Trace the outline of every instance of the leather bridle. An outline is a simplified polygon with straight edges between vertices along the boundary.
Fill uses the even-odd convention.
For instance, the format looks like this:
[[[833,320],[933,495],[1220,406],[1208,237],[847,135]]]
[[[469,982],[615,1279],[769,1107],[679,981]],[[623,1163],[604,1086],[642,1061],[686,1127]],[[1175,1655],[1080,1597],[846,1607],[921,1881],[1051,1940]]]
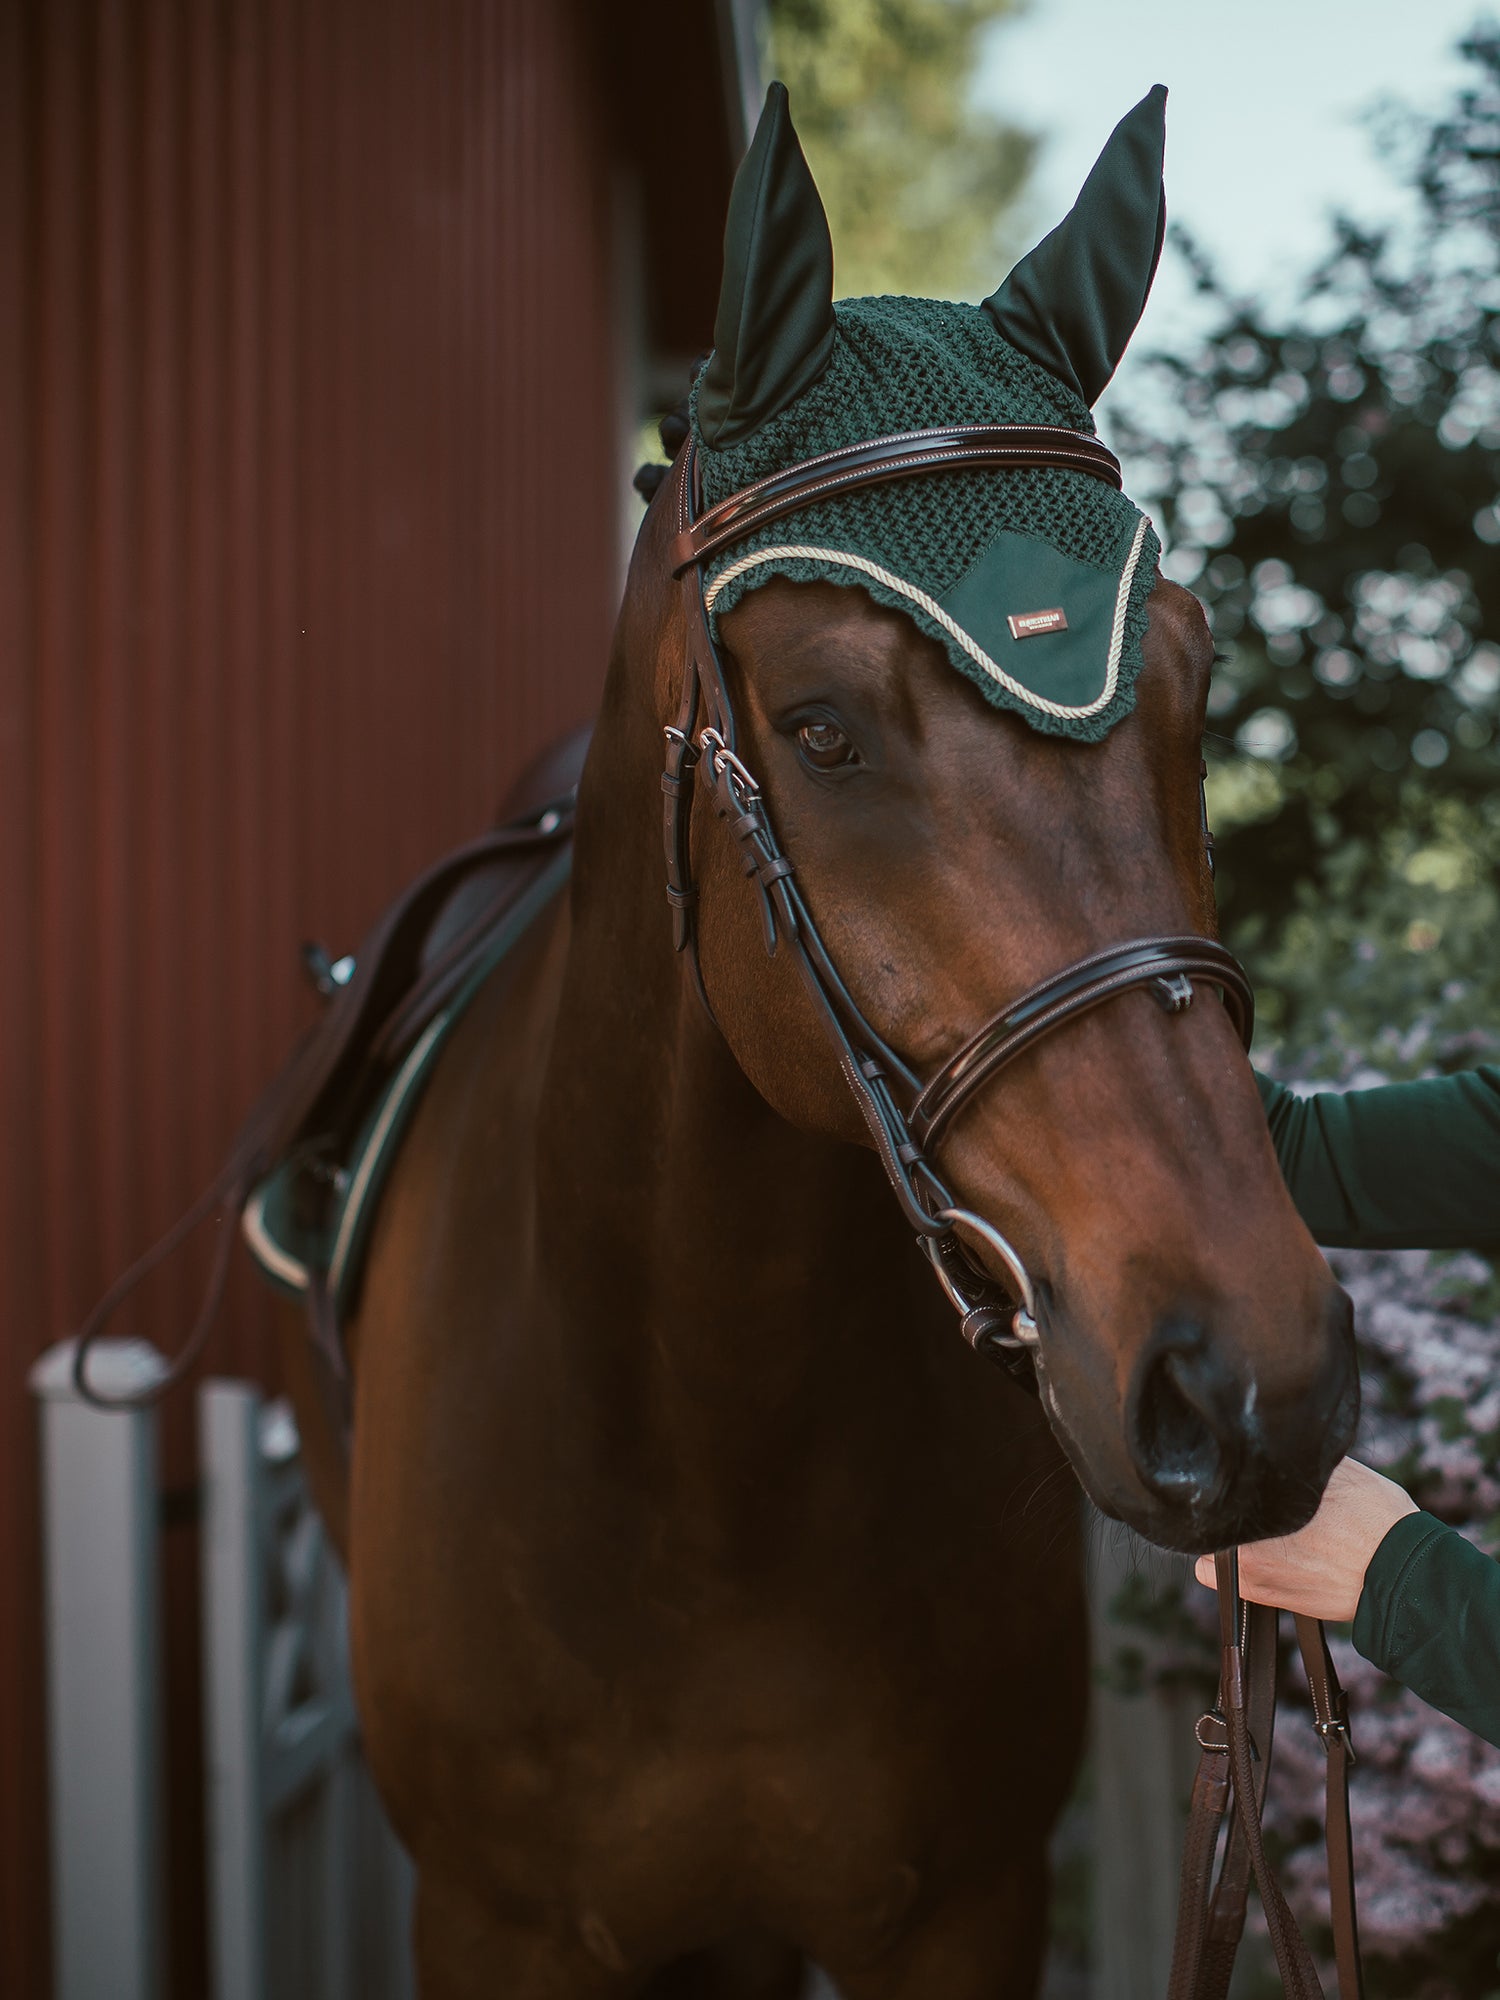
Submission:
[[[784,945],[791,955],[868,1128],[902,1214],[929,1257],[971,1346],[1031,1383],[1030,1353],[1040,1340],[1035,1289],[1020,1255],[993,1223],[959,1206],[932,1162],[929,1151],[973,1094],[1045,1035],[1125,992],[1144,986],[1169,1014],[1187,1011],[1198,982],[1217,986],[1245,1047],[1251,1040],[1254,1006],[1251,984],[1237,960],[1215,940],[1196,936],[1137,938],[1074,962],[1010,1003],[925,1082],[893,1051],[862,1014],[830,957],[778,839],[758,780],[739,755],[733,706],[704,600],[705,567],[715,555],[771,521],[831,496],[885,481],[956,470],[1057,467],[1121,485],[1119,462],[1096,438],[1051,425],[982,424],[905,432],[819,455],[760,481],[703,511],[694,441],[685,443],[675,468],[672,567],[681,584],[687,652],[678,716],[665,730],[664,851],[676,950],[687,952],[699,993],[712,1016],[699,962],[690,839],[692,793],[698,773],[739,845],[744,870],[759,890],[768,953]],[[1008,1291],[975,1261],[956,1233],[961,1227],[989,1247],[1007,1275]]]
[[[900,433],[825,454],[785,469],[701,511],[694,442],[685,442],[676,465],[671,562],[682,591],[687,653],[678,715],[665,729],[663,849],[676,950],[687,953],[701,1003],[714,1020],[699,961],[690,839],[693,786],[700,769],[714,806],[739,843],[744,871],[759,890],[767,951],[788,948],[868,1128],[904,1218],[917,1234],[972,1346],[1035,1388],[1033,1356],[1040,1340],[1035,1289],[1019,1253],[990,1221],[956,1205],[929,1152],[972,1096],[1038,1040],[1121,994],[1144,986],[1169,1014],[1189,1009],[1198,983],[1215,985],[1247,1050],[1253,1031],[1253,991],[1240,963],[1216,940],[1195,936],[1132,939],[1069,965],[1012,1001],[925,1082],[890,1048],[857,1007],[826,948],[773,826],[761,786],[737,750],[734,710],[704,601],[705,567],[714,556],[770,521],[833,495],[883,481],[957,469],[1060,467],[1121,485],[1119,462],[1097,440],[1056,426],[971,425]],[[1222,1668],[1218,1699],[1197,1725],[1201,1757],[1190,1808],[1168,2000],[1225,2000],[1244,1921],[1250,1878],[1258,1881],[1283,1990],[1295,2000],[1321,2000],[1319,1977],[1266,1856],[1261,1829],[1276,1699],[1278,1613],[1240,1599],[1236,1552],[1217,1554]],[[1321,1625],[1300,1616],[1295,1623],[1328,1765],[1326,1815],[1332,1928],[1341,2000],[1362,1994],[1347,1790],[1352,1753],[1344,1698]],[[956,1232],[961,1227],[987,1245],[1007,1275],[1008,1291],[975,1262]],[[1213,851],[1204,810],[1203,831],[1210,869]]]

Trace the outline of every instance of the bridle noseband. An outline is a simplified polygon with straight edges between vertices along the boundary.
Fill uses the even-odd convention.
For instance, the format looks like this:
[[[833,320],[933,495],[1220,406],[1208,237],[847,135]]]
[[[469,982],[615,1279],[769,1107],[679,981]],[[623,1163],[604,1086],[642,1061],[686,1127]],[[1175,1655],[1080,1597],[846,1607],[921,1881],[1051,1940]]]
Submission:
[[[1059,427],[998,424],[941,427],[876,439],[799,463],[700,511],[695,441],[684,444],[676,467],[672,572],[681,580],[687,639],[682,698],[676,722],[665,728],[663,848],[676,951],[687,951],[699,994],[713,1018],[698,957],[690,837],[692,791],[700,770],[716,811],[739,842],[744,871],[759,888],[768,953],[786,943],[873,1140],[899,1206],[933,1265],[971,1346],[1031,1381],[1030,1354],[1040,1339],[1034,1286],[1018,1253],[993,1224],[958,1205],[928,1157],[929,1150],[977,1089],[1045,1035],[1123,993],[1143,986],[1170,1014],[1187,1011],[1198,981],[1217,986],[1245,1047],[1251,1042],[1254,992],[1239,962],[1217,941],[1195,936],[1136,939],[1073,963],[1013,1001],[924,1083],[882,1039],[858,1008],[829,956],[775,832],[758,781],[737,752],[734,712],[704,600],[704,568],[717,553],[770,521],[832,495],[891,479],[959,469],[1060,467],[1121,485],[1119,462],[1097,439]],[[986,1245],[1007,1273],[1009,1292],[974,1261],[956,1233],[962,1227]]]

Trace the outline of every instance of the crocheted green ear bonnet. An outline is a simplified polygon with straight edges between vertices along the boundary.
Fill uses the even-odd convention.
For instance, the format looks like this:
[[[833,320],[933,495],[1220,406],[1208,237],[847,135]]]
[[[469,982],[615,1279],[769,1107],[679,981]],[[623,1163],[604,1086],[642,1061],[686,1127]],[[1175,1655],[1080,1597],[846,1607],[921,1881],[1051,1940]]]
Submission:
[[[1157,87],[1118,125],[1070,214],[980,307],[901,297],[832,301],[832,250],[823,209],[790,121],[786,90],[775,83],[731,196],[715,350],[693,388],[691,410],[706,505],[819,452],[902,431],[963,422],[1051,423],[1093,433],[1090,406],[1109,380],[1145,305],[1162,243],[1164,89]],[[1160,546],[1147,518],[1119,492],[1085,473],[1042,468],[951,472],[898,480],[811,505],[733,544],[708,566],[705,595],[713,628],[745,593],[775,575],[863,587],[875,601],[906,613],[991,700],[1047,732],[1095,742],[1131,708]]]

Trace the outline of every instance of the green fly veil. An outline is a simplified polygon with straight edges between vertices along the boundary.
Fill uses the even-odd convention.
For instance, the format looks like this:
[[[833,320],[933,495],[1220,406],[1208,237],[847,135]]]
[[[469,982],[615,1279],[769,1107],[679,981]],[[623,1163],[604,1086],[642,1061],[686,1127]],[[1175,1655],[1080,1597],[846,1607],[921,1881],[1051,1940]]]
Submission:
[[[714,347],[689,403],[706,505],[822,452],[907,430],[966,423],[1043,423],[1093,434],[1092,405],[1112,375],[1146,303],[1162,242],[1165,90],[1157,86],[1117,126],[1070,213],[980,306],[894,296],[833,301],[833,253],[825,213],[793,128],[786,89],[775,82],[731,195]],[[1039,730],[1095,741],[1131,708],[1160,545],[1146,517],[1122,494],[1089,475],[1051,468],[951,471],[896,481],[816,502],[728,547],[708,565],[704,591],[713,625],[749,590],[775,576],[855,586],[914,620],[993,704],[1016,711]]]

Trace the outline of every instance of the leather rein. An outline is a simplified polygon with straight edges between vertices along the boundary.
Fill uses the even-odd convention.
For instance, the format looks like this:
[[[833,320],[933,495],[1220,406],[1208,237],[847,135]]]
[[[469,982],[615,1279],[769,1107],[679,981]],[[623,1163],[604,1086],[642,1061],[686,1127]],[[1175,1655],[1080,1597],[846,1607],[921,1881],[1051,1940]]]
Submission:
[[[673,471],[671,566],[680,586],[687,642],[677,719],[665,727],[662,840],[675,950],[686,954],[702,1005],[715,1018],[699,962],[691,838],[692,795],[699,778],[739,846],[742,868],[759,893],[767,953],[787,948],[865,1122],[903,1217],[923,1248],[971,1346],[1035,1390],[1034,1356],[1040,1341],[1035,1284],[1017,1250],[991,1221],[959,1205],[932,1161],[931,1149],[975,1093],[1039,1040],[1121,994],[1142,987],[1170,1014],[1186,1012],[1200,983],[1216,987],[1247,1051],[1253,1032],[1254,993],[1242,966],[1217,940],[1196,936],[1136,938],[1076,961],[1013,1000],[926,1080],[918,1076],[867,1021],[834,965],[776,833],[761,786],[739,753],[733,705],[704,599],[705,567],[720,552],[769,522],[831,496],[892,479],[958,470],[1057,467],[1122,485],[1119,462],[1096,438],[1049,425],[953,425],[883,437],[806,460],[702,509],[695,442],[686,440]],[[1224,2000],[1244,1923],[1251,1874],[1257,1881],[1284,1990],[1295,2000],[1322,2000],[1318,1974],[1265,1855],[1261,1826],[1276,1701],[1279,1613],[1240,1599],[1236,1553],[1217,1555],[1222,1675],[1216,1704],[1197,1724],[1202,1757],[1190,1807],[1169,2000]],[[1353,1760],[1344,1699],[1321,1625],[1299,1617],[1295,1622],[1328,1763],[1327,1831],[1332,1918],[1341,2000],[1362,1996],[1347,1799],[1347,1770]],[[979,1263],[957,1234],[961,1228],[985,1245],[1007,1275],[1004,1286]]]

